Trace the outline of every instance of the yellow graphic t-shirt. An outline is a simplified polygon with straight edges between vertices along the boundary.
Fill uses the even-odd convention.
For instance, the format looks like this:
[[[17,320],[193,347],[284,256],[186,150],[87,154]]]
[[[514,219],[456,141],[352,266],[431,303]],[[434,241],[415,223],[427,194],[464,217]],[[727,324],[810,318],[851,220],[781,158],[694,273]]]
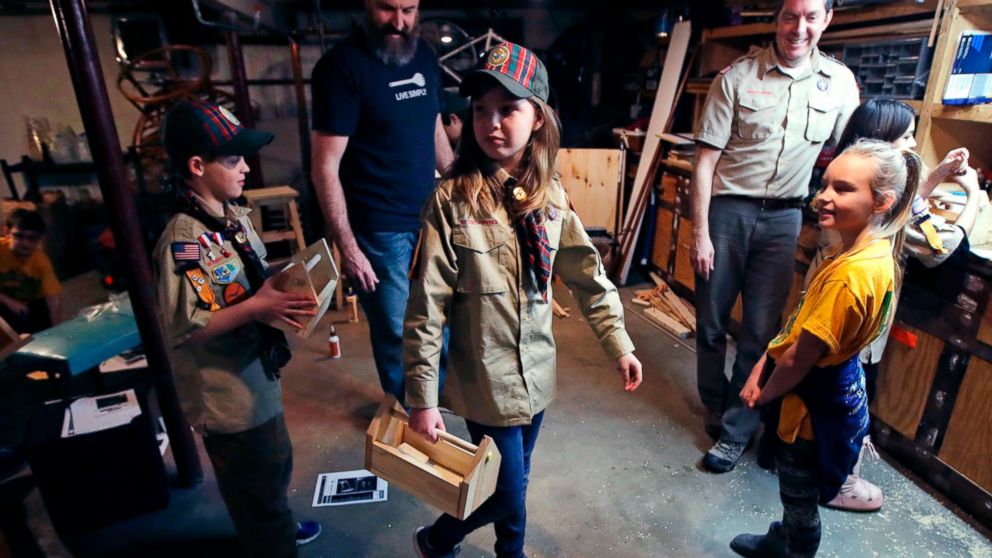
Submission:
[[[0,292],[22,302],[29,302],[50,296],[58,295],[62,289],[60,284],[54,273],[51,262],[45,253],[39,248],[25,261],[18,260],[14,255],[11,248],[12,238],[8,236],[0,238]]]
[[[767,351],[769,357],[778,361],[798,339],[802,331],[807,331],[827,345],[828,351],[815,363],[818,368],[842,363],[856,355],[877,336],[888,320],[892,305],[894,285],[894,266],[889,239],[880,239],[838,254],[839,246],[827,251],[824,261],[780,334],[770,342]],[[812,427],[805,404],[795,393],[784,396],[778,431],[780,438],[791,444],[797,436],[813,440]]]

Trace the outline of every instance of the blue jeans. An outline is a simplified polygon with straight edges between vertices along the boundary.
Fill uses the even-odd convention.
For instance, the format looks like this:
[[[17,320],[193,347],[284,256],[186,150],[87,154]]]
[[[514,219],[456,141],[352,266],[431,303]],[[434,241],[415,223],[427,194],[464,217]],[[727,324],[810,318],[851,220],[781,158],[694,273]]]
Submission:
[[[752,369],[779,328],[780,316],[787,300],[792,280],[797,242],[802,220],[800,209],[762,210],[759,204],[750,201],[716,196],[711,201],[708,223],[715,253],[713,270],[707,281],[696,275],[697,349],[697,385],[702,403],[710,410],[723,411],[721,439],[737,442],[747,442],[760,425],[759,413],[742,405],[739,394]],[[725,374],[726,337],[730,316],[739,293],[743,306],[742,321],[731,378]]]
[[[494,494],[463,521],[446,514],[438,518],[429,530],[428,543],[439,553],[448,553],[472,531],[493,522],[496,536],[495,551],[497,558],[519,558],[523,556],[526,525],[526,495],[532,454],[544,415],[543,411],[534,416],[530,425],[507,427],[487,426],[465,420],[473,443],[479,444],[485,434],[491,437],[501,454],[501,462]]]
[[[356,242],[369,261],[379,281],[374,292],[358,291],[358,297],[369,323],[370,340],[377,371],[384,393],[394,395],[400,403],[404,403],[404,379],[402,339],[404,318],[410,287],[408,275],[418,239],[418,231],[406,232],[383,232],[355,233]],[[439,386],[443,386],[447,344],[445,341],[440,362],[440,381]]]

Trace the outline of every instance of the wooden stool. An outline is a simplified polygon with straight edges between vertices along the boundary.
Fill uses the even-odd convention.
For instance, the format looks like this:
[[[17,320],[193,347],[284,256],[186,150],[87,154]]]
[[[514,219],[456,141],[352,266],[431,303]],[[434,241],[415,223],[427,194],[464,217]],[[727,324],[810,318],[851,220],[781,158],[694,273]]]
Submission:
[[[292,255],[306,249],[296,199],[300,194],[290,186],[276,186],[257,189],[244,190],[243,194],[248,205],[252,210],[250,218],[263,243],[267,244],[282,241],[290,241],[290,250]],[[285,226],[266,229],[263,225],[263,208],[267,208],[270,213],[281,213],[285,220]],[[335,307],[340,310],[343,306],[342,282],[338,281],[335,290]],[[270,265],[277,268],[289,261],[289,258],[277,260],[269,260]],[[335,260],[339,270],[341,264],[338,250],[335,244],[332,248]]]
[[[250,218],[254,227],[262,240],[266,244],[282,241],[290,241],[290,248],[291,254],[296,254],[306,248],[296,201],[299,194],[296,190],[288,186],[278,186],[265,188],[245,190],[243,194],[252,210]],[[267,229],[263,225],[263,213],[266,209],[271,213],[284,215],[285,226],[271,226]],[[274,266],[277,262],[270,261]]]

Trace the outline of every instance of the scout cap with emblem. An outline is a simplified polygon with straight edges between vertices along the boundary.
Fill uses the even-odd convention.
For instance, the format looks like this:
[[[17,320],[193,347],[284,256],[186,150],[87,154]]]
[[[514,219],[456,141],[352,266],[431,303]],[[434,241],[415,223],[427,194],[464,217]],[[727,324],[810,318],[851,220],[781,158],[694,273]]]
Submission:
[[[274,136],[268,132],[245,128],[232,113],[225,108],[202,100],[191,99],[180,101],[167,113],[162,131],[162,141],[169,156],[175,164],[181,164],[194,155],[226,156],[245,156],[252,155],[271,142]]]
[[[481,66],[465,77],[458,89],[463,96],[470,96],[476,91],[481,83],[494,79],[513,95],[519,98],[537,97],[547,103],[549,96],[548,76],[544,65],[533,52],[517,44],[505,42],[494,46],[487,54]]]

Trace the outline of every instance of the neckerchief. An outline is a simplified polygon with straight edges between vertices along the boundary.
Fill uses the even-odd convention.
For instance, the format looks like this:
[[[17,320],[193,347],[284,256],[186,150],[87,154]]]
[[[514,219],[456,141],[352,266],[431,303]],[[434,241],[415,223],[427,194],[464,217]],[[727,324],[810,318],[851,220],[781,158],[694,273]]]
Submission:
[[[257,253],[252,247],[246,230],[240,221],[227,219],[221,220],[207,213],[191,190],[185,189],[180,195],[182,203],[181,211],[203,224],[209,231],[222,233],[225,239],[230,240],[243,264],[245,273],[253,294],[261,288],[267,277],[266,267]],[[279,369],[288,363],[292,356],[284,331],[260,322],[255,322],[261,333],[263,358],[261,359],[267,375],[271,378],[279,377]]]
[[[551,248],[544,221],[544,216],[542,210],[535,210],[517,217],[515,224],[515,228],[521,248],[523,262],[532,287],[541,295],[543,300],[547,303],[547,292],[552,272],[551,257]],[[513,191],[518,182],[514,177],[507,175],[503,183],[505,203],[510,207],[515,203]]]

